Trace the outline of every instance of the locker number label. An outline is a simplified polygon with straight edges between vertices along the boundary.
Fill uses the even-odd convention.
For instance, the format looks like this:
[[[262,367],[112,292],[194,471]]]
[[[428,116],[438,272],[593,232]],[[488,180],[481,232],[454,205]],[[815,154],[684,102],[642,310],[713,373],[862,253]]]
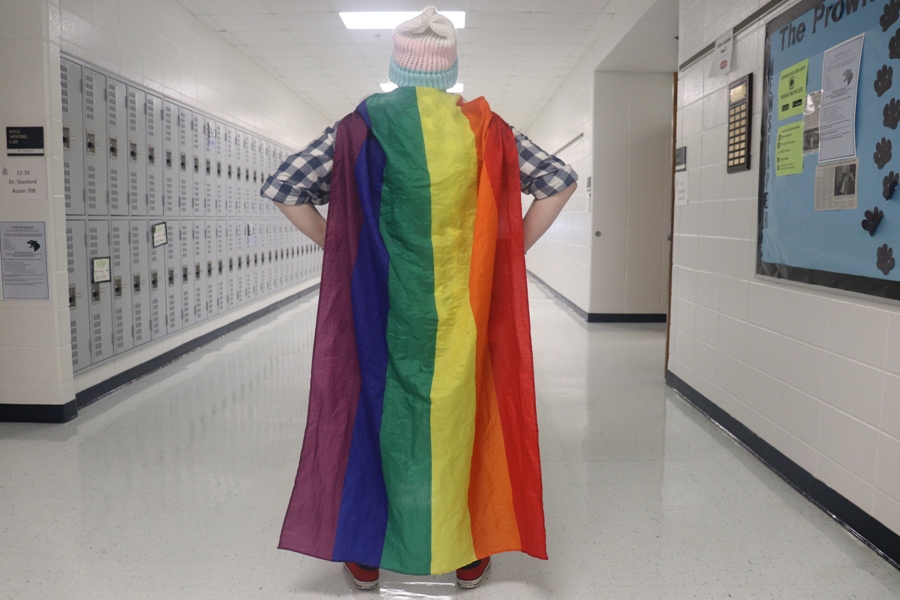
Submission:
[[[26,199],[31,200],[44,200],[48,199],[47,172],[46,161],[42,158],[22,157],[24,158],[14,158],[0,159],[0,192],[2,200]]]

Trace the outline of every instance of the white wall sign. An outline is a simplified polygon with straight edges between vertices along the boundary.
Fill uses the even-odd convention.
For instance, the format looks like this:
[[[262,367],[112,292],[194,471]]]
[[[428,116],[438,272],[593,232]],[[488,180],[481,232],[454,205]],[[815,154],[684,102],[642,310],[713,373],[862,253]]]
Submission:
[[[712,54],[711,68],[709,76],[714,77],[727,74],[732,70],[733,56],[733,28],[721,36],[715,43],[715,47]]]
[[[2,277],[2,298],[8,300],[49,299],[46,227],[45,222],[0,222],[0,277]]]
[[[48,199],[47,170],[45,159],[41,157],[0,158],[0,200],[13,200],[17,199],[38,200]]]

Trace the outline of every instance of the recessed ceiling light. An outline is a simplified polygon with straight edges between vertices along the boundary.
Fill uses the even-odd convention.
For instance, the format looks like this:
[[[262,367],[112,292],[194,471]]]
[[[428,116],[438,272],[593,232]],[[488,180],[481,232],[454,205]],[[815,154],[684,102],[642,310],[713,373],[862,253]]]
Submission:
[[[348,29],[385,29],[392,30],[399,24],[421,14],[416,11],[379,11],[377,12],[339,12],[339,15]],[[465,29],[465,11],[447,11],[439,13],[449,18],[457,29]]]
[[[380,86],[383,92],[389,92],[397,88],[398,86],[392,82],[385,83],[381,83]],[[456,85],[446,91],[449,93],[462,93],[465,86],[461,83],[457,83]]]

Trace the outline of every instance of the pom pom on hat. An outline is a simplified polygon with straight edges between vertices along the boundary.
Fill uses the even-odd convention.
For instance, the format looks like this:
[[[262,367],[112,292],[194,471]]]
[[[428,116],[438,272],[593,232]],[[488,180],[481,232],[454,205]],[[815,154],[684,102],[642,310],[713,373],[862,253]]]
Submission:
[[[417,16],[397,26],[393,32],[393,50],[389,70],[389,79],[400,87],[415,86],[429,87],[445,90],[455,86],[458,74],[457,42],[455,27],[448,18],[438,13],[435,7],[430,6]]]

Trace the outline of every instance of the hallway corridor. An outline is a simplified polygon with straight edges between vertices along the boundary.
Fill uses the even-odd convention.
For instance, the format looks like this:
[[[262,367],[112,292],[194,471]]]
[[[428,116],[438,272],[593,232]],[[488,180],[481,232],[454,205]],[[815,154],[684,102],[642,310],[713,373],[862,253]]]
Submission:
[[[11,600],[102,599],[269,599],[353,597],[413,598],[596,599],[626,600],[742,598],[839,600],[900,598],[900,573],[813,506],[664,385],[665,325],[586,325],[540,288],[530,286],[550,562],[541,562],[522,555],[499,555],[481,588],[467,592],[455,588],[452,575],[423,579],[384,572],[376,592],[358,592],[336,565],[276,549],[281,522],[293,482],[303,432],[317,298],[314,294],[218,341],[82,410],[77,419],[66,425],[0,424],[0,597]]]

